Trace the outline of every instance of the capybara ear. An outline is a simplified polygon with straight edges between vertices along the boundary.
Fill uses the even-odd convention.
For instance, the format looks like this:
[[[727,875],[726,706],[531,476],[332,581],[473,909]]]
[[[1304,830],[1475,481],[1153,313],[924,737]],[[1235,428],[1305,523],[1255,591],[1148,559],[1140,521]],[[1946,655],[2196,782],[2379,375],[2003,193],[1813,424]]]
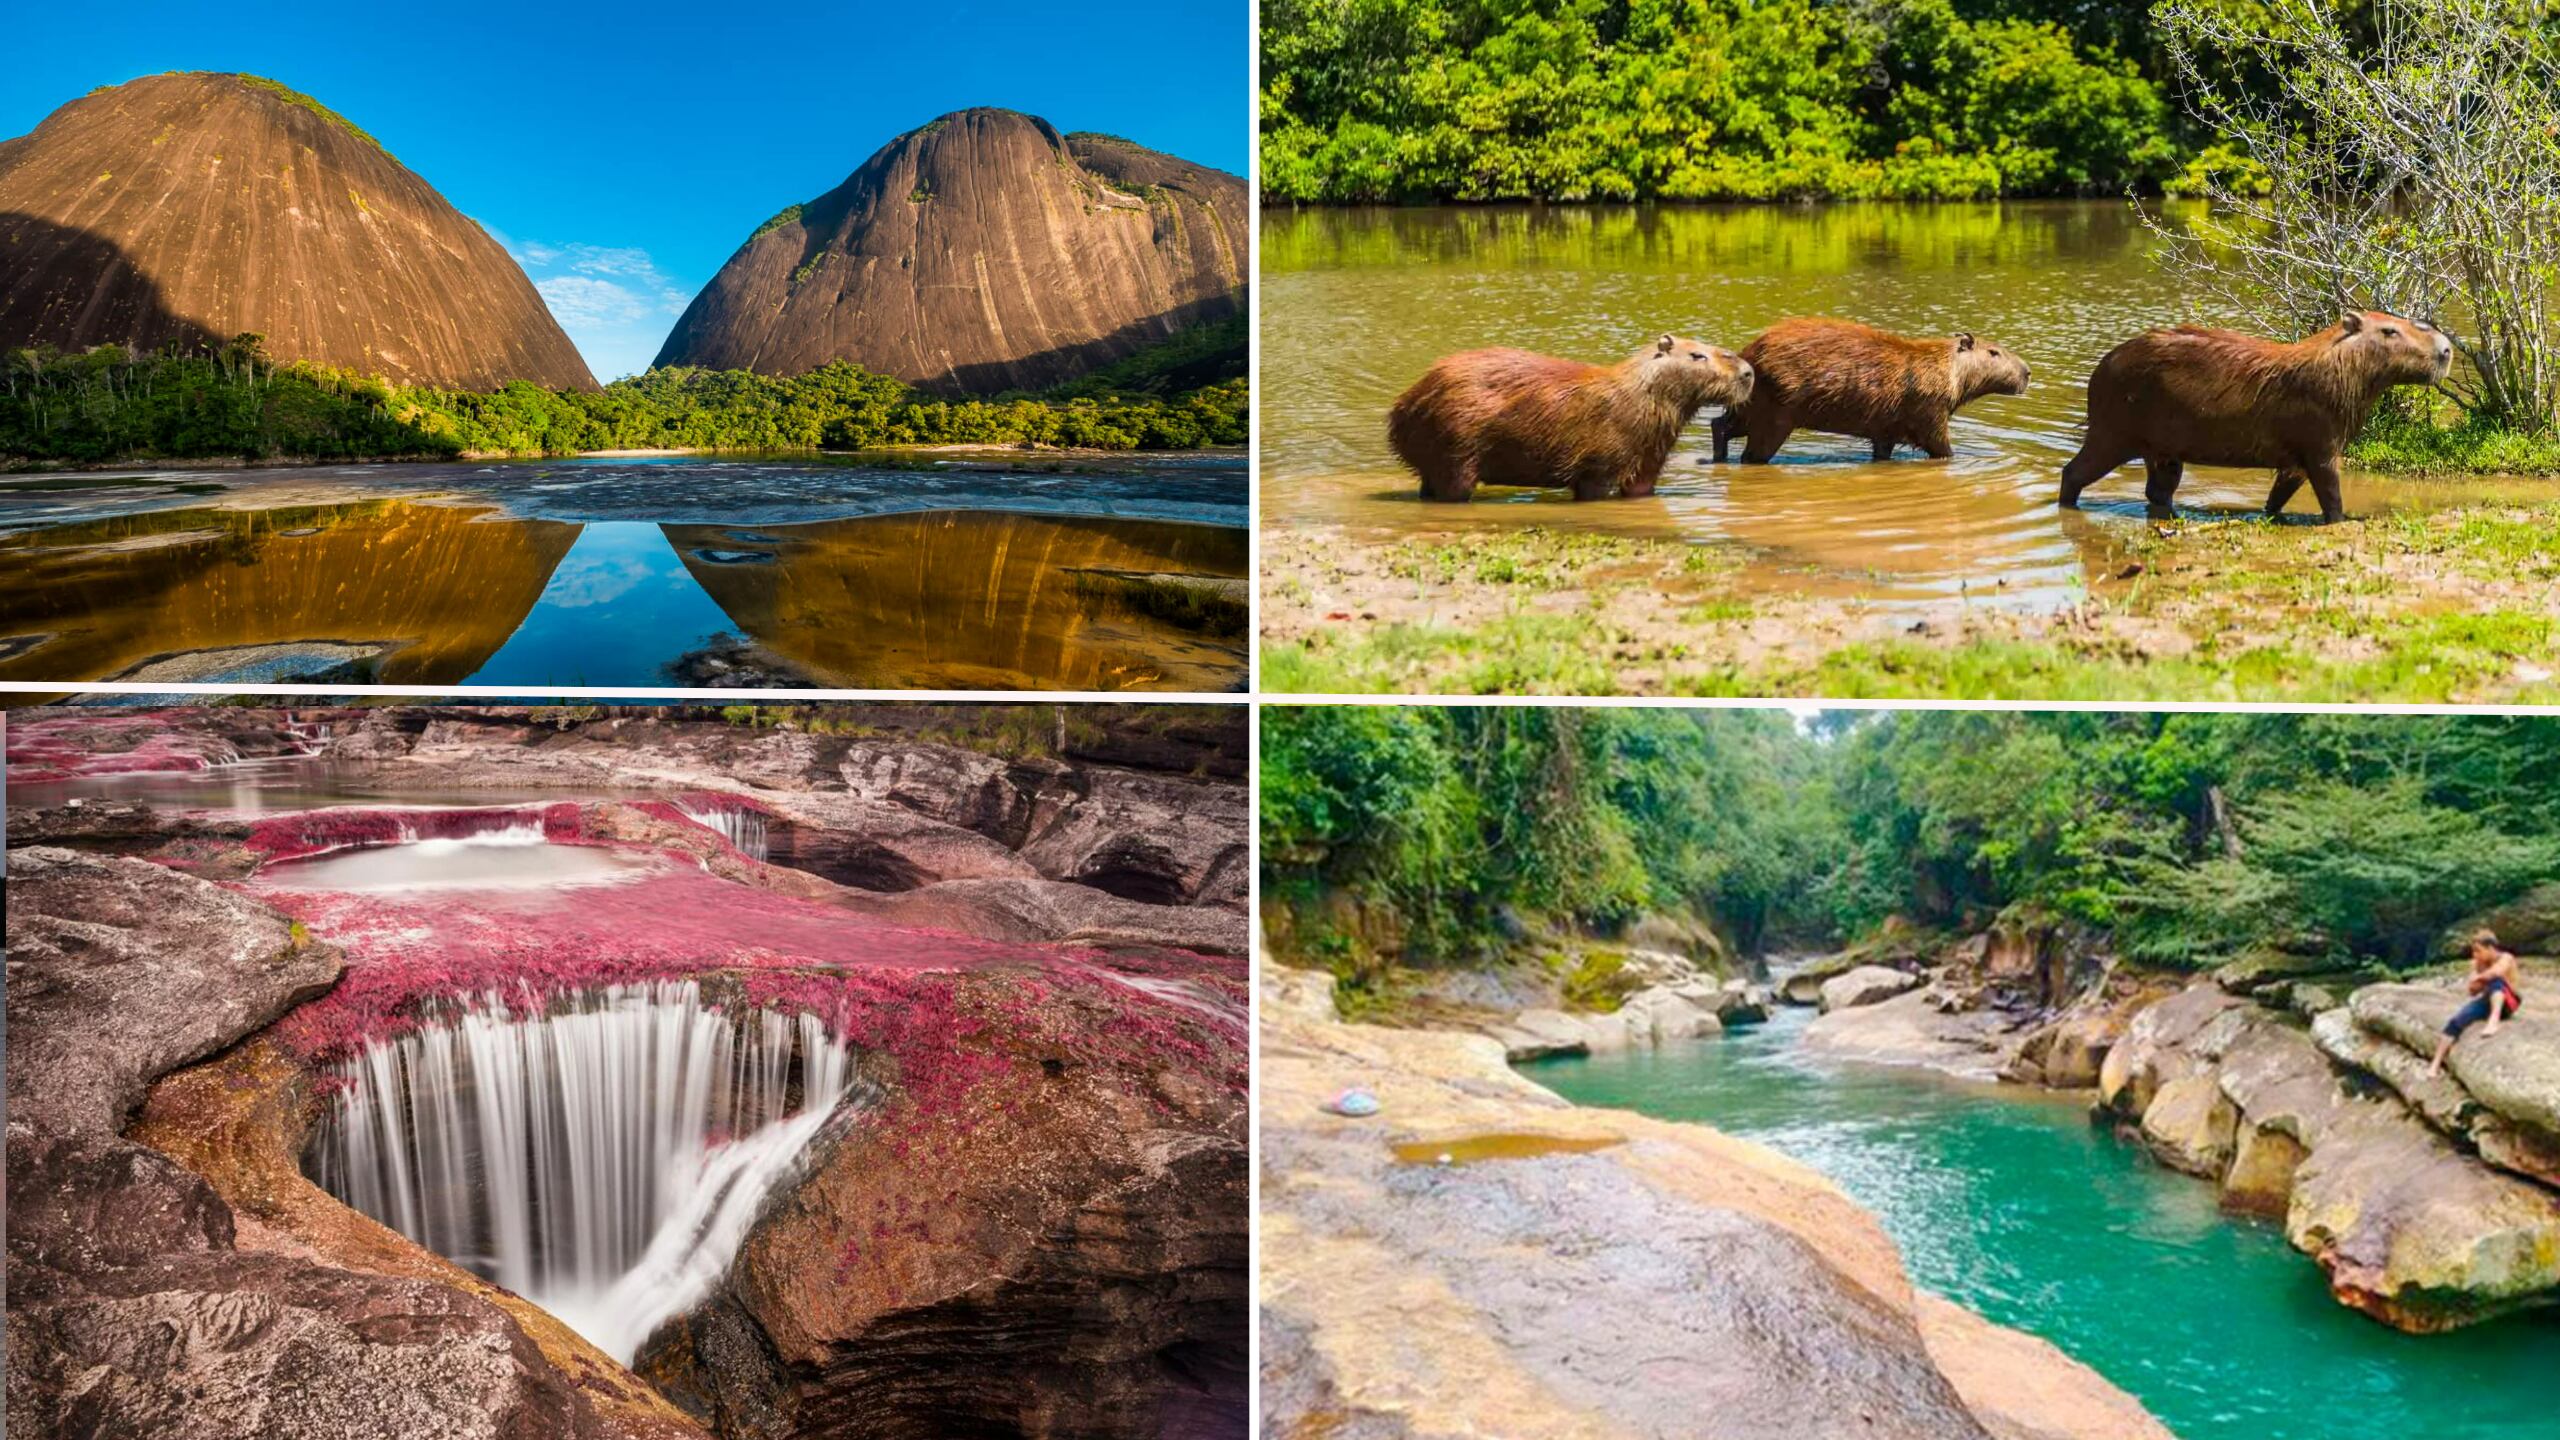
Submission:
[[[2350,335],[2358,333],[2363,328],[2363,318],[2360,312],[2346,311],[2341,315],[2340,324],[2343,334]]]
[[[1657,338],[1656,348],[1657,354],[1668,354],[1674,349],[1677,343],[1677,339],[1673,334],[1666,333]]]
[[[1956,338],[1956,348],[1959,352],[1971,350],[1975,344],[1975,336],[1969,332],[1960,332]]]

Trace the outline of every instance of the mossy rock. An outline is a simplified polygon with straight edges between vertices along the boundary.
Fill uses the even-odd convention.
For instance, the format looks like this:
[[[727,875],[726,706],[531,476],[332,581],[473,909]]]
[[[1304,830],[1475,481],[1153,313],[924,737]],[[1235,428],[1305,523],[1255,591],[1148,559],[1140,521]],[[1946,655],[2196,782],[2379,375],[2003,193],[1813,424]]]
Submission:
[[[1600,1013],[1615,1013],[1628,997],[1642,986],[1640,980],[1628,972],[1628,951],[1611,947],[1586,947],[1563,976],[1563,995],[1569,1007]]]

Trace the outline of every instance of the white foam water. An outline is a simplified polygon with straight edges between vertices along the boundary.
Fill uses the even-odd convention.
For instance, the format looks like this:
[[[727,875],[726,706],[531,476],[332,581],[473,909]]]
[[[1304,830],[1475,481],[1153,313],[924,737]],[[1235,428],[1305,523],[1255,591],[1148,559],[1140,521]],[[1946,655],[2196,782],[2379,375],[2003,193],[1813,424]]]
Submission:
[[[340,1199],[560,1317],[606,1352],[627,1363],[658,1325],[696,1304],[726,1270],[764,1200],[851,1093],[852,1053],[813,1017],[758,1012],[737,1018],[705,1005],[695,983],[611,987],[554,1001],[544,1015],[521,1019],[493,995],[339,1065],[341,1088],[310,1153],[315,1180]]]
[[[767,818],[759,811],[742,807],[699,806],[679,800],[676,807],[690,819],[721,834],[730,844],[751,858],[761,862],[768,859]]]

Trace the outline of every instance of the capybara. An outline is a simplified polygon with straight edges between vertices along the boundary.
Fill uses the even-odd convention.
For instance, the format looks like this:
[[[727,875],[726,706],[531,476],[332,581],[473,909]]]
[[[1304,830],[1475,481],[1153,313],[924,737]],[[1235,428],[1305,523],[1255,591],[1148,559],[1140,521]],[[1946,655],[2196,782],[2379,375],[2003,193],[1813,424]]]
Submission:
[[[2059,504],[2072,509],[2085,489],[2131,459],[2144,461],[2149,512],[2157,519],[2174,516],[2174,496],[2186,464],[2275,468],[2267,513],[2276,515],[2308,479],[2318,499],[2325,524],[2344,519],[2338,465],[2345,444],[2362,428],[2384,390],[2400,384],[2432,384],[2446,376],[2452,353],[2451,339],[2430,324],[2382,312],[2346,312],[2335,325],[2292,344],[2232,332],[2188,326],[2150,330],[2116,347],[2101,360],[2089,380],[2087,433],[2080,451],[2063,469]]]
[[[1888,459],[1897,443],[1914,446],[1933,458],[1949,457],[1948,419],[1957,409],[1987,394],[2025,394],[2030,370],[2020,357],[1965,333],[1947,338],[1911,338],[1855,322],[1828,318],[1791,318],[1772,326],[1740,352],[1759,377],[1746,402],[1712,422],[1715,462],[1727,461],[1732,436],[1745,436],[1744,463],[1767,463],[1797,428],[1867,438],[1875,460]]]
[[[1737,403],[1752,389],[1753,370],[1730,350],[1667,334],[1617,365],[1594,365],[1513,349],[1474,350],[1443,358],[1398,398],[1390,412],[1387,438],[1396,452],[1420,477],[1423,498],[1465,502],[1481,484],[1571,487],[1577,500],[1650,495],[1678,434],[1704,405]]]

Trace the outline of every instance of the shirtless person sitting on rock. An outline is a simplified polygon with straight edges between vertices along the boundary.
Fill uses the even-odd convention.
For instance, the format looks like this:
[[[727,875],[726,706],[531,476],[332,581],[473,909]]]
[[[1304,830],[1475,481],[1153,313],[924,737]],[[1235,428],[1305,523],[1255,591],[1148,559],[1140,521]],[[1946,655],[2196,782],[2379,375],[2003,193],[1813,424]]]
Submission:
[[[2517,963],[2514,955],[2500,948],[2495,932],[2484,928],[2475,932],[2470,941],[2471,970],[2467,985],[2472,997],[2446,1024],[2429,1069],[2430,1078],[2438,1076],[2449,1053],[2459,1036],[2473,1024],[2486,1019],[2485,1034],[2494,1035],[2504,1017],[2521,1009],[2521,997],[2516,988]]]

